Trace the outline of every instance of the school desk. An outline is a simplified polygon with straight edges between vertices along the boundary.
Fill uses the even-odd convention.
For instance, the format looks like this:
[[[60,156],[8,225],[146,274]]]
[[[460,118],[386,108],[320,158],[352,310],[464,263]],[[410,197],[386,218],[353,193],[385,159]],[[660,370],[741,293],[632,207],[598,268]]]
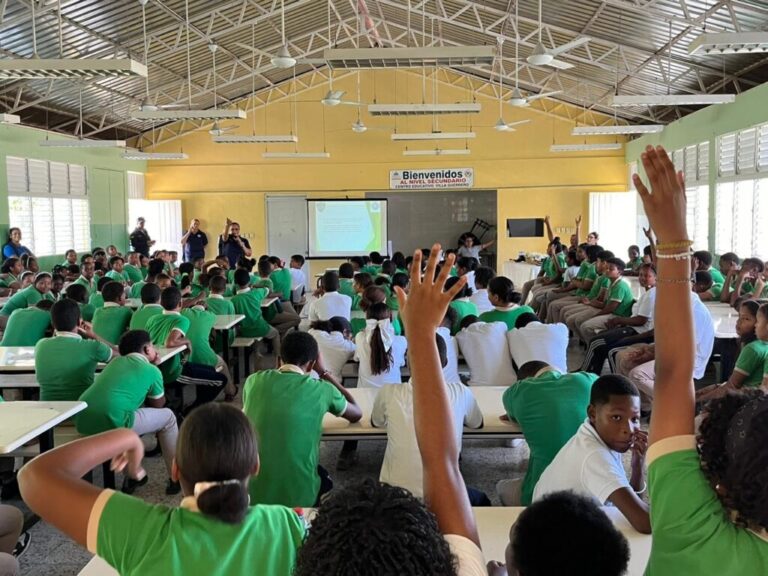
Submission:
[[[229,331],[245,319],[245,315],[239,314],[233,315],[217,315],[213,328],[214,331],[218,331],[222,333],[222,357],[227,364],[229,364],[230,345],[229,342]]]
[[[499,439],[522,438],[521,428],[516,422],[502,421],[499,417],[505,413],[502,401],[502,396],[506,388],[502,386],[486,387],[479,386],[469,388],[477,401],[483,416],[483,427],[479,429],[464,428],[463,439]],[[369,440],[386,438],[386,429],[373,427],[371,423],[371,415],[378,388],[356,388],[348,390],[362,409],[363,415],[360,421],[351,423],[344,419],[327,413],[323,420],[323,440]]]
[[[0,454],[6,454],[15,450],[31,440],[40,437],[40,452],[51,449],[54,445],[53,428],[57,425],[85,409],[88,404],[78,401],[42,402],[34,401],[0,402]]]
[[[35,370],[35,347],[0,347],[0,374],[34,374]],[[175,348],[158,347],[157,349],[161,364],[186,349],[186,344]],[[0,379],[0,387],[15,388],[29,386],[12,386],[8,383],[13,381],[9,378]],[[104,363],[98,363],[96,370],[101,370],[107,365]]]
[[[519,507],[488,507],[473,509],[477,524],[480,541],[486,561],[495,560],[504,562],[504,554],[509,538],[510,528],[525,508]],[[642,534],[633,529],[621,513],[615,507],[604,507],[603,510],[622,534],[627,538],[630,548],[630,561],[627,576],[642,576],[650,554],[652,539],[651,535]],[[94,557],[79,574],[79,576],[117,576],[117,572],[99,557]],[[311,519],[313,510],[306,510],[307,516]]]

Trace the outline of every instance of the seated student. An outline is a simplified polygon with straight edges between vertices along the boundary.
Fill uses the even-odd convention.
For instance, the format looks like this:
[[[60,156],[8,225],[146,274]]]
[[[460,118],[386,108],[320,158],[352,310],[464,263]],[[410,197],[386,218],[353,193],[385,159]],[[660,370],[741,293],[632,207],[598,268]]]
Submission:
[[[163,308],[160,303],[161,293],[160,287],[155,284],[151,283],[143,286],[141,290],[141,298],[142,306],[133,313],[129,325],[130,330],[146,330],[146,325],[150,318],[156,315],[162,314]]]
[[[346,262],[340,265],[338,273],[339,275],[339,293],[348,296],[354,300],[356,293],[354,285],[354,277],[355,275],[353,266],[350,262]]]
[[[61,264],[66,267],[73,265],[77,265],[78,259],[77,252],[73,249],[68,249],[65,253],[65,259]]]
[[[340,316],[349,320],[351,311],[352,299],[348,296],[339,293],[339,277],[337,273],[333,271],[326,271],[322,278],[321,296],[310,305],[309,318],[311,322],[319,320],[328,320],[335,316]]]
[[[274,286],[270,276],[272,272],[272,265],[268,259],[258,261],[257,268],[258,277],[251,276],[251,286],[255,288],[266,288],[270,294],[274,292]],[[250,272],[251,272],[253,259],[247,262],[251,265],[242,267]],[[241,267],[242,257],[238,262],[238,267]],[[279,293],[277,296],[282,297]]]
[[[553,323],[559,322],[566,323],[569,315],[584,311],[587,304],[590,300],[598,298],[610,285],[610,280],[604,274],[607,264],[607,260],[614,257],[613,251],[600,250],[596,256],[595,269],[596,277],[590,289],[586,295],[579,298],[574,302],[567,302],[563,306],[558,307],[559,302],[554,302],[548,314],[547,321]]]
[[[699,295],[702,301],[719,301],[725,279],[722,273],[718,270],[712,267],[713,258],[711,252],[704,250],[693,252],[691,260],[691,266],[692,272],[703,271],[708,272],[711,276],[713,284],[710,290],[699,292]]]
[[[535,487],[545,469],[551,464],[557,454],[576,433],[584,420],[590,400],[590,393],[597,376],[582,372],[568,373],[541,361],[534,360],[521,365],[518,371],[518,382],[504,391],[503,402],[507,419],[519,422],[530,449],[530,456],[525,477],[502,480],[497,484],[497,492],[504,506],[527,506],[531,504]]]
[[[365,313],[372,304],[383,303],[389,308],[390,299],[389,301],[385,288],[382,286],[371,285],[361,293],[359,305],[360,309],[363,313],[363,317],[358,317],[352,318],[350,322],[353,334],[356,335],[365,329],[366,325]],[[403,328],[400,319],[391,314],[392,320],[392,325],[395,335],[403,335]]]
[[[566,322],[571,330],[583,341],[587,342],[595,335],[606,328],[609,321],[620,318],[631,318],[634,298],[630,284],[621,277],[625,265],[622,260],[616,258],[607,260],[606,276],[611,280],[611,284],[607,291],[604,301],[600,302],[599,298],[595,301],[590,301],[589,305],[599,309],[593,317],[591,311],[570,316],[570,322]]]
[[[39,274],[40,270],[39,264],[37,258],[33,256],[28,253],[26,253],[22,255],[21,254],[20,258],[25,270],[33,273],[34,274]]]
[[[2,295],[5,296],[12,295],[13,293],[21,288],[20,276],[23,271],[23,266],[20,259],[16,257],[11,257],[4,261],[0,270],[2,273],[2,278],[0,278],[0,286],[2,289]]]
[[[170,574],[222,574],[242,576],[258,573],[279,576],[291,576],[296,553],[305,535],[305,522],[296,511],[283,507],[248,504],[248,487],[250,476],[259,472],[258,445],[250,423],[242,412],[231,406],[213,403],[198,409],[186,418],[179,433],[172,476],[181,486],[185,496],[179,507],[147,503],[131,496],[99,488],[81,479],[89,470],[113,458],[117,469],[135,480],[147,474],[141,466],[143,443],[133,430],[119,429],[66,444],[43,454],[23,468],[19,475],[19,483],[25,502],[43,518],[126,576],[154,573]]]
[[[123,286],[120,282],[110,281],[102,288],[102,295],[104,299],[104,307],[96,309],[93,319],[93,331],[103,339],[112,344],[117,345],[123,333],[128,329],[133,313],[132,309],[125,305],[126,300]]]
[[[190,326],[189,318],[181,315],[182,303],[182,297],[179,289],[172,286],[162,290],[160,301],[163,308],[163,313],[151,317],[146,323],[146,330],[150,335],[153,344],[158,347],[173,348],[186,345],[189,352],[192,353],[192,344],[186,336]],[[181,374],[181,356],[177,354],[159,365],[160,369],[163,375],[163,382],[166,387],[175,383]]]
[[[698,294],[703,301],[711,297],[712,293],[712,289],[716,291],[712,275],[707,271],[695,271],[693,277],[693,284],[692,288],[694,293]]]
[[[566,252],[565,261],[565,267],[558,270],[561,276],[560,282],[547,285],[541,285],[532,290],[533,297],[530,304],[534,311],[538,314],[543,307],[545,307],[550,293],[560,294],[562,290],[570,285],[571,280],[576,278],[580,269],[580,263],[578,259],[578,252],[574,250]],[[555,259],[554,262],[559,262]]]
[[[283,297],[282,292],[274,288],[271,277],[273,266],[268,259],[259,260],[258,267],[260,279],[252,284],[252,288],[267,288],[269,297],[277,297],[281,300],[280,304],[274,304],[265,310],[265,317],[269,323],[277,329],[282,339],[288,331],[297,328],[301,321],[299,315],[295,311],[290,302],[286,301],[282,301]],[[280,279],[285,280],[284,276],[280,275]]]
[[[577,259],[580,263],[577,273],[573,276],[568,284],[547,292],[546,299],[542,302],[537,314],[543,322],[547,322],[551,318],[559,319],[550,323],[555,323],[559,321],[560,310],[568,305],[578,303],[581,297],[588,295],[597,276],[595,264],[597,260],[597,256],[602,250],[601,246],[582,244],[577,248]]]
[[[694,310],[688,305],[691,287],[683,282],[691,273],[684,250],[659,248],[659,253],[669,257],[658,260],[660,282],[657,289],[655,325],[658,371],[653,404],[653,418],[648,455],[649,467],[649,497],[653,504],[652,528],[654,533],[647,574],[762,574],[768,566],[768,544],[761,534],[768,526],[765,514],[768,490],[762,479],[768,431],[764,424],[768,402],[763,394],[748,391],[733,393],[709,403],[698,437],[694,435],[695,408],[692,378],[695,342]],[[645,171],[653,185],[650,193],[638,176],[633,179],[652,227],[664,242],[673,246],[689,245],[685,209],[685,191],[664,148],[648,146],[642,156]]]
[[[475,274],[478,267],[478,262],[475,258],[467,257],[460,257],[457,261],[456,266],[458,277],[466,276],[466,286],[473,294],[476,289],[475,278]]]
[[[292,277],[288,268],[284,268],[280,259],[274,255],[268,258],[272,268],[272,271],[270,277],[274,287],[274,292],[280,295],[281,301],[289,303],[286,305],[290,306],[291,294]]]
[[[521,314],[528,313],[533,313],[533,309],[529,306],[515,304],[519,296],[514,290],[513,282],[504,276],[497,276],[489,282],[488,289],[489,298],[494,309],[488,312],[482,313],[479,317],[480,321],[489,323],[494,322],[502,322],[507,326],[507,330],[513,330],[517,319]]]
[[[227,289],[226,279],[222,276],[212,276],[209,280],[209,289],[210,293],[207,299],[205,300],[207,309],[217,315],[235,315],[235,310],[231,300],[225,299],[224,294]]]
[[[269,325],[262,315],[261,303],[268,291],[264,288],[256,289],[249,288],[250,278],[249,273],[245,270],[240,269],[235,272],[235,284],[238,292],[232,297],[231,301],[236,313],[245,315],[245,319],[238,326],[240,336],[254,338],[263,338],[269,340],[276,358],[280,356],[281,338],[277,329]]]
[[[123,268],[123,273],[129,283],[132,284],[143,281],[144,275],[141,270],[141,255],[136,252],[128,252],[126,255],[126,261]]]
[[[384,258],[378,251],[372,251],[367,258],[368,262],[360,271],[369,273],[374,279],[381,271],[381,265],[383,264]],[[362,258],[366,261],[366,256]]]
[[[411,350],[415,429],[424,471],[424,495],[430,511],[407,491],[370,479],[333,492],[323,501],[313,522],[313,527],[299,553],[295,576],[346,574],[402,574],[404,566],[411,575],[453,574],[485,576],[488,572],[479,543],[477,528],[459,466],[459,456],[452,433],[452,422],[446,390],[440,378],[438,355],[433,334],[453,295],[442,290],[449,271],[447,266],[436,283],[422,285],[420,273],[411,276],[413,288],[408,300],[401,296],[400,305],[415,344],[415,350]],[[518,555],[515,561],[526,568],[524,574],[568,574],[561,566],[567,562],[590,567],[590,576],[618,576],[625,571],[629,554],[626,541],[605,515],[589,501],[565,494],[555,496],[523,513],[528,522],[511,533],[511,546],[507,546],[509,562],[513,548]],[[431,276],[435,269],[439,248],[437,244],[432,250],[427,268]],[[420,272],[422,256],[419,251],[413,259]],[[379,520],[376,530],[370,530],[372,516]],[[413,315],[408,316],[410,302],[417,302]],[[531,552],[542,547],[546,551],[540,555]],[[594,550],[602,551],[595,557]]]
[[[521,298],[521,303],[527,303],[528,292],[524,289],[528,286],[531,294],[534,298],[543,292],[547,292],[553,290],[562,285],[563,276],[566,269],[565,252],[565,248],[560,242],[559,237],[555,237],[550,243],[547,250],[548,255],[542,263],[541,270],[542,274],[531,285],[527,282],[524,286]]]
[[[496,275],[495,271],[491,268],[486,266],[480,266],[475,271],[474,280],[476,289],[469,298],[471,302],[475,305],[479,314],[493,310],[493,306],[490,301],[487,288],[489,283]]]
[[[109,271],[104,275],[114,281],[124,285],[128,284],[128,276],[124,271],[124,259],[120,256],[114,256],[109,259]]]
[[[414,428],[413,411],[413,384],[409,382],[384,387],[377,393],[371,415],[371,424],[376,427],[387,427],[387,445],[380,474],[379,481],[407,489],[416,497],[423,498],[423,470]],[[446,392],[451,410],[453,437],[460,452],[464,427],[475,429],[481,428],[483,424],[483,415],[471,391],[459,382],[445,382]],[[469,488],[470,501],[476,506],[491,504],[486,495],[479,491]],[[436,342],[442,368],[446,368],[447,362],[446,343],[440,335],[435,334]]]
[[[65,289],[65,297],[74,301],[77,303],[80,309],[82,321],[91,322],[95,311],[94,307],[88,303],[88,290],[83,284],[72,283]]]
[[[768,373],[768,304],[758,305],[754,300],[747,300],[741,303],[737,325],[737,332],[742,340],[746,337],[750,341],[742,347],[737,359],[734,370],[727,382],[720,384],[714,384],[696,391],[696,402],[703,402],[724,396],[730,391],[739,390],[743,388],[759,388],[762,384],[764,373]]]
[[[50,292],[55,301],[57,301],[63,297],[63,290],[65,282],[65,278],[62,274],[58,272],[53,272],[51,280],[51,290]]]
[[[721,301],[725,301],[733,306],[736,300],[747,295],[755,295],[752,297],[760,297],[760,294],[754,294],[756,283],[764,271],[764,263],[759,258],[745,258],[742,263],[740,268],[732,267],[729,271],[723,289],[721,296]]]
[[[620,306],[631,309],[631,302],[627,303],[625,299],[632,296],[631,288],[627,282],[623,280],[621,275],[623,270],[624,262],[618,258],[612,257],[598,260],[602,262],[602,274],[595,284],[591,293],[576,305],[566,307],[561,315],[571,331],[581,340],[588,339],[579,332],[582,324],[598,316],[607,316],[604,310],[609,309],[611,313]],[[598,326],[602,325],[607,319],[598,318]],[[589,333],[594,336],[594,329]]]
[[[639,246],[635,245],[630,245],[627,250],[628,258],[626,262],[626,268],[623,274],[630,276],[636,276],[640,267],[643,263],[643,260]]]
[[[449,383],[462,382],[458,369],[458,344],[456,338],[451,335],[451,328],[455,322],[456,312],[450,305],[439,327],[437,328],[436,333],[442,337],[446,347],[446,364],[443,368],[443,375],[444,381]]]
[[[293,292],[300,288],[304,289],[307,284],[306,274],[302,271],[305,263],[305,258],[300,254],[295,254],[290,257],[289,270],[292,280],[291,288]]]
[[[52,275],[47,272],[40,272],[35,275],[33,285],[21,290],[15,294],[4,304],[0,310],[0,328],[4,329],[11,314],[16,310],[33,306],[43,299],[47,300],[54,301],[54,297],[50,294]]]
[[[54,303],[48,300],[41,300],[34,306],[16,310],[12,313],[2,334],[2,340],[0,346],[35,346],[37,342],[49,334],[51,326],[51,317],[50,310]]]
[[[470,371],[469,386],[510,386],[516,381],[516,377],[506,339],[507,327],[503,322],[483,322],[478,320],[476,316],[467,316],[462,322],[460,331],[456,336],[459,347]]]
[[[359,421],[363,413],[352,396],[330,373],[322,362],[316,340],[308,333],[292,332],[287,335],[282,348],[282,366],[277,370],[263,370],[249,376],[243,388],[243,410],[252,423],[261,443],[259,451],[262,465],[262,472],[251,480],[249,490],[252,504],[281,504],[294,507],[307,507],[316,505],[322,495],[333,486],[326,471],[318,465],[319,448],[323,417],[327,411],[351,422]],[[313,369],[322,379],[317,381],[309,375]]]
[[[109,277],[104,276],[99,278],[97,282],[97,291],[91,294],[89,298],[89,303],[96,309],[102,308],[104,305],[104,298],[102,292],[103,288],[112,281]]]
[[[165,262],[159,259],[154,259],[149,261],[146,278],[142,281],[134,283],[131,288],[130,295],[131,298],[140,298],[141,290],[146,283],[157,283],[157,277],[163,273]]]
[[[396,295],[395,288],[398,287],[407,293],[409,284],[409,278],[407,274],[397,272],[393,275],[389,286],[390,292],[387,296],[386,301],[389,309],[395,311],[399,310],[399,304]]]
[[[361,310],[361,302],[363,293],[370,287],[374,285],[373,277],[369,274],[365,272],[355,273],[353,280],[353,289],[355,293],[352,298],[351,310]],[[343,294],[340,288],[339,292]]]
[[[451,328],[451,334],[454,335],[459,332],[461,323],[464,318],[468,316],[477,316],[478,312],[476,306],[470,300],[471,291],[467,287],[465,283],[456,294],[450,306],[456,312],[454,324]],[[447,280],[447,287],[450,289],[459,282],[459,277],[453,276]]]
[[[379,273],[376,278],[378,280],[380,277],[388,282],[391,282],[392,278],[396,272],[396,268],[395,264],[391,260],[386,259],[382,262]]]
[[[568,328],[563,324],[542,324],[535,314],[525,313],[517,318],[515,326],[516,330],[508,331],[506,336],[512,360],[517,367],[521,367],[525,364],[532,361],[543,361],[563,373],[567,373],[567,349],[569,341]]]
[[[41,339],[35,346],[35,371],[37,380],[40,386],[40,399],[44,401],[75,401],[93,382],[97,364],[101,362],[107,362],[112,358],[113,348],[102,340],[91,330],[90,326],[82,322],[78,305],[73,300],[65,299],[55,303],[51,309],[51,318],[54,329],[54,337]]]
[[[358,387],[373,387],[378,388],[388,384],[399,384],[402,380],[400,368],[405,365],[405,356],[407,345],[405,337],[395,335],[395,331],[391,321],[391,313],[384,302],[375,302],[366,308],[366,328],[355,336],[355,348],[354,360],[360,363],[359,370]]]
[[[74,281],[79,278],[80,274],[80,265],[72,265],[65,268],[65,273],[64,273],[66,281],[70,283]]]
[[[117,428],[129,428],[139,435],[156,434],[161,448],[169,479],[166,489],[168,496],[180,492],[180,485],[172,480],[172,466],[178,432],[176,417],[170,409],[166,409],[162,374],[155,364],[159,357],[147,331],[135,330],[125,333],[120,340],[119,349],[120,357],[114,359],[95,379],[94,383],[80,396],[80,400],[87,403],[87,408],[75,417],[77,431],[84,435],[93,435]],[[146,483],[148,478],[137,481],[125,475],[121,491],[131,494],[137,487]]]
[[[541,475],[534,489],[533,498],[535,502],[550,493],[568,490],[593,499],[600,506],[610,503],[616,506],[636,530],[646,534],[651,532],[648,505],[638,496],[646,490],[644,465],[647,442],[647,433],[640,429],[640,401],[638,389],[626,378],[618,375],[606,375],[597,379],[592,386],[586,420],[571,439],[562,448]],[[632,450],[631,477],[627,479],[621,455]]]
[[[120,254],[116,246],[111,244],[107,246],[106,251],[106,255],[109,257],[119,256]]]
[[[80,276],[72,284],[79,284],[84,286],[88,292],[88,297],[98,291],[97,282],[95,278],[95,267],[93,259],[89,256],[85,255],[88,258],[80,264]]]
[[[359,256],[356,256],[349,258],[349,262],[352,266],[355,274],[360,273],[365,265],[365,262],[363,258]]]
[[[638,274],[638,282],[645,291],[633,308],[633,315],[627,318],[623,317],[612,318],[606,322],[606,329],[595,336],[588,342],[586,354],[582,364],[581,370],[591,372],[599,375],[611,350],[627,346],[636,343],[648,343],[653,342],[653,321],[657,278],[655,266],[651,264],[643,264],[640,268]]]
[[[350,322],[342,317],[334,317],[327,321],[317,321],[312,324],[308,332],[317,342],[320,356],[324,365],[337,381],[342,382],[342,368],[353,359],[355,352],[355,346]]]

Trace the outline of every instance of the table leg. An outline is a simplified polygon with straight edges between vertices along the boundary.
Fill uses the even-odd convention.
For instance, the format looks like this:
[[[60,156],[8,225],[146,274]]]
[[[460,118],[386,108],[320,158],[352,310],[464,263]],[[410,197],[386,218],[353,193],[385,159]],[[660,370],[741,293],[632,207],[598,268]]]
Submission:
[[[51,428],[39,436],[40,453],[50,450],[54,447],[54,430],[55,429]]]
[[[229,329],[225,329],[221,331],[223,340],[222,343],[222,356],[225,362],[229,367],[230,363],[230,356],[229,333]]]
[[[730,377],[735,367],[736,360],[738,355],[738,339],[718,339],[720,344],[721,362],[721,373],[720,378],[721,382],[726,382]]]

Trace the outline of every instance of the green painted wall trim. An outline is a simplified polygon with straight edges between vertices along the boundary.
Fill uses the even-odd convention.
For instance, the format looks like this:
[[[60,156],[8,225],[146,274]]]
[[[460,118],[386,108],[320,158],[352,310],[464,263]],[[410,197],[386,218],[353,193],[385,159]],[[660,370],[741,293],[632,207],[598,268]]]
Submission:
[[[123,149],[63,148],[43,148],[37,143],[47,137],[51,139],[67,139],[67,136],[38,129],[16,125],[0,125],[0,238],[4,244],[9,226],[6,156],[14,156],[83,165],[87,167],[91,221],[91,246],[105,246],[112,243],[122,250],[128,249],[126,181],[126,171],[146,173],[146,161],[129,161],[122,158]],[[41,269],[47,269],[63,261],[63,254],[40,258]],[[111,178],[99,178],[96,174],[112,174]]]

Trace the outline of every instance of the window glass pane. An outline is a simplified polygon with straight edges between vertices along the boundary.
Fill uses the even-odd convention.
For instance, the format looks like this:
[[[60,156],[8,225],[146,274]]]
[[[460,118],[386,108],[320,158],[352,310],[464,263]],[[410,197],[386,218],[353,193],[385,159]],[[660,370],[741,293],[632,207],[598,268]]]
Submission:
[[[709,188],[707,184],[698,186],[698,187],[687,192],[696,198],[696,210],[693,216],[693,225],[691,238],[698,249],[709,249]]]
[[[768,259],[768,178],[756,181],[755,186],[754,221],[753,255],[764,260]]]
[[[732,251],[733,239],[734,215],[734,193],[735,185],[732,181],[728,183],[718,183],[716,190],[716,208],[717,220],[715,244],[715,249],[716,253],[721,254]]]
[[[734,220],[733,251],[742,258],[752,257],[753,208],[754,194],[754,187],[755,181],[749,180],[736,182],[734,198]]]
[[[55,247],[53,231],[53,207],[51,198],[42,198],[34,197],[31,199],[32,209],[32,233],[35,239],[36,253],[38,256],[55,254]],[[58,225],[66,225],[63,221]]]
[[[69,249],[73,247],[73,229],[71,225],[72,219],[72,200],[65,198],[54,198],[52,202],[57,225],[54,230],[55,236],[55,253],[59,254],[63,254]]]
[[[70,201],[72,206],[72,228],[74,235],[74,243],[72,247],[79,253],[89,251],[91,247],[90,226],[90,216],[88,199],[74,199]]]

